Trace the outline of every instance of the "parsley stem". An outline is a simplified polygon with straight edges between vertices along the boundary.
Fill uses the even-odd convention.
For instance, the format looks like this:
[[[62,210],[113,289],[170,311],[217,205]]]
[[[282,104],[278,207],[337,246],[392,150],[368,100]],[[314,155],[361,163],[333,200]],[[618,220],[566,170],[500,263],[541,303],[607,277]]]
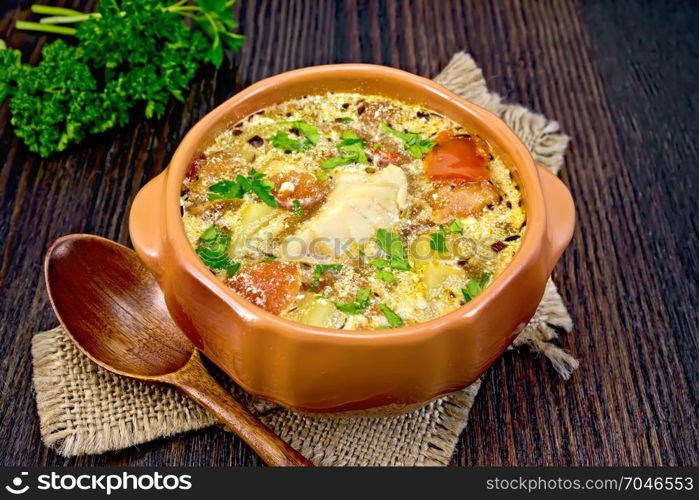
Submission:
[[[91,18],[101,18],[101,14],[97,13],[92,13],[88,14],[84,14],[80,16],[55,16],[45,17],[39,20],[40,24],[55,24],[78,23],[83,22]]]
[[[182,14],[184,11],[203,12],[203,11],[200,7],[192,5],[178,6],[180,4],[176,4],[162,10],[169,12]]]
[[[180,1],[166,8],[165,10],[170,10],[175,9],[187,3],[190,0],[180,0]]]
[[[36,4],[31,6],[31,11],[34,13],[44,15],[76,16],[81,16],[85,13],[72,9]]]
[[[52,33],[68,35],[75,35],[76,29],[72,28],[42,24],[34,22],[22,21],[16,21],[16,28],[20,30],[34,31]]]

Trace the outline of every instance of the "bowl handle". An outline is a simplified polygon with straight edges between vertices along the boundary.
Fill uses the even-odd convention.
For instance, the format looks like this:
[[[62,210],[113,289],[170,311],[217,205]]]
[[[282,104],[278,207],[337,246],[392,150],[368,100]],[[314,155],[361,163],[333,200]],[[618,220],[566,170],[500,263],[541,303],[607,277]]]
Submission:
[[[559,178],[544,167],[537,165],[546,208],[548,247],[548,271],[552,271],[561,255],[572,239],[575,226],[575,206],[570,191]]]
[[[146,184],[137,194],[133,202],[129,216],[129,232],[132,243],[137,253],[148,269],[160,280],[163,270],[163,251],[165,236],[165,221],[163,203],[167,169]]]

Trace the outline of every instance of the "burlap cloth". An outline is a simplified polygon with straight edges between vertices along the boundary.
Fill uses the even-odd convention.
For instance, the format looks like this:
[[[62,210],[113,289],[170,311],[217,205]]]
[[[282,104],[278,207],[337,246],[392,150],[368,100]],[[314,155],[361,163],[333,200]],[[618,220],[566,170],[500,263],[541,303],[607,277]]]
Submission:
[[[59,326],[58,328],[34,335],[32,348],[35,390],[42,437],[45,444],[65,456],[102,453],[213,425],[216,421],[197,405],[169,388],[149,385],[114,375],[100,368],[79,352]],[[342,417],[301,415],[257,399],[233,387],[234,392],[267,426],[318,465],[448,465],[460,434],[463,430],[480,385],[478,381],[465,389],[441,398],[414,412],[395,417]],[[471,57],[463,52],[457,54],[435,80],[464,98],[496,113],[515,131],[531,151],[535,160],[556,173],[561,165],[568,138],[559,132],[558,124],[520,106],[502,103],[499,96],[488,91],[481,72]],[[534,318],[514,342],[514,348],[525,347],[548,358],[562,377],[567,378],[579,363],[567,353],[550,342],[561,331],[571,331],[572,322],[553,283],[549,280],[544,297]]]

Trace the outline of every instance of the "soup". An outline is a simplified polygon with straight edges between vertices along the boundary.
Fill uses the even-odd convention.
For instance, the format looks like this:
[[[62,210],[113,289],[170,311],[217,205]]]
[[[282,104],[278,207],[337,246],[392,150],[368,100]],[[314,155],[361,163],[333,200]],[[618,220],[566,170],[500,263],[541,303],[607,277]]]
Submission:
[[[186,235],[204,264],[234,292],[271,313],[309,325],[327,328],[377,330],[421,323],[453,311],[474,298],[509,264],[518,248],[526,223],[519,189],[508,167],[482,138],[449,119],[422,107],[379,96],[343,93],[330,93],[291,100],[255,113],[218,136],[210,147],[192,163],[183,182],[181,202]]]

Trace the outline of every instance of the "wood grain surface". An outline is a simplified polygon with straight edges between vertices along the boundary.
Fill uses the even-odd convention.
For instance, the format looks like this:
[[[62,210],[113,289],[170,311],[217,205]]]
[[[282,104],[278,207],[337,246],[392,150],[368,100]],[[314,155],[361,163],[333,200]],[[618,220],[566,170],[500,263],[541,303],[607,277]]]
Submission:
[[[126,217],[135,192],[150,178],[163,169],[181,137],[205,113],[242,88],[266,76],[314,64],[363,61],[383,64],[434,77],[457,50],[468,50],[484,70],[490,89],[557,120],[572,139],[561,176],[576,199],[579,221],[573,241],[553,274],[574,321],[576,330],[559,341],[583,362],[568,382],[557,377],[544,358],[510,351],[489,370],[453,459],[453,465],[699,465],[698,424],[697,296],[699,255],[697,136],[699,3],[687,1],[624,2],[407,0],[401,1],[242,1],[236,6],[247,44],[217,71],[203,70],[185,103],[171,103],[163,120],[136,120],[123,129],[105,133],[46,161],[28,152],[11,131],[7,106],[0,107],[0,240],[1,332],[0,343],[0,464],[141,465],[258,465],[261,461],[234,435],[211,429],[99,456],[64,459],[41,445],[31,381],[30,341],[32,333],[55,326],[41,274],[42,255],[54,237],[73,232],[90,232],[128,244]],[[47,38],[13,30],[13,20],[29,18],[28,1],[4,1],[0,7],[0,36],[34,62]],[[89,11],[96,2],[75,0],[50,2]]]

